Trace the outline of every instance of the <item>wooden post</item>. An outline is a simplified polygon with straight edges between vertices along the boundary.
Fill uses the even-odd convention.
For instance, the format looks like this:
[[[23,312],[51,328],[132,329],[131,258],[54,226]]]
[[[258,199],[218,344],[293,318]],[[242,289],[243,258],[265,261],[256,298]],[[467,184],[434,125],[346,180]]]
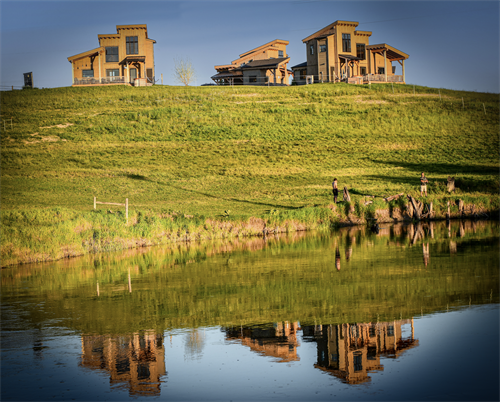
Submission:
[[[384,70],[385,78],[385,82],[387,82],[387,61],[386,52],[388,51],[384,50]]]
[[[128,281],[129,291],[131,294],[132,290],[131,285],[130,268],[129,267],[128,274]]]
[[[126,218],[128,224],[128,199],[127,197],[125,202],[126,214]]]
[[[449,201],[447,201],[447,207],[446,220],[449,221],[450,219],[450,208]]]
[[[96,210],[96,198],[94,195],[94,210]]]
[[[462,96],[463,110],[465,108],[464,104],[464,100]]]
[[[97,281],[97,296],[99,296],[99,284]]]
[[[163,74],[161,74],[161,85],[163,85]]]
[[[438,90],[440,99],[441,102],[441,97],[440,90]]]
[[[415,85],[413,85],[413,95],[415,95]]]
[[[447,183],[447,191],[450,193],[455,191],[455,178],[453,177],[448,176]]]
[[[483,102],[483,107],[485,115],[486,115],[486,112],[485,105]]]

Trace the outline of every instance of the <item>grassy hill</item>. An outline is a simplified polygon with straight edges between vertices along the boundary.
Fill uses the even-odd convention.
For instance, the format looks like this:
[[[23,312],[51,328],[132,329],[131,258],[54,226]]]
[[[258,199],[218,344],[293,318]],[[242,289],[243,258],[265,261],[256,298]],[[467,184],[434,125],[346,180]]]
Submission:
[[[134,239],[120,244],[129,248],[140,237],[145,245],[152,237],[184,237],[207,225],[207,220],[224,232],[223,222],[248,222],[251,217],[283,222],[289,219],[303,220],[306,225],[325,221],[325,212],[313,207],[332,204],[331,181],[337,176],[340,188],[348,186],[358,215],[363,216],[365,195],[376,196],[373,208],[384,208],[382,197],[402,192],[419,197],[419,175],[423,170],[430,181],[429,196],[438,212],[444,210],[446,201],[459,198],[489,210],[499,209],[499,94],[472,93],[405,85],[371,85],[320,84],[299,87],[126,87],[68,88],[3,92],[1,96],[2,129],[1,174],[1,201],[3,230],[2,257],[12,262],[47,259],[93,251],[98,240],[116,248],[111,239]],[[129,198],[131,222],[123,229],[122,207],[101,207],[93,213],[93,196],[102,201],[122,203]],[[459,189],[455,195],[446,194],[446,177],[455,175]],[[330,206],[329,211],[340,216],[348,212],[348,208]]]

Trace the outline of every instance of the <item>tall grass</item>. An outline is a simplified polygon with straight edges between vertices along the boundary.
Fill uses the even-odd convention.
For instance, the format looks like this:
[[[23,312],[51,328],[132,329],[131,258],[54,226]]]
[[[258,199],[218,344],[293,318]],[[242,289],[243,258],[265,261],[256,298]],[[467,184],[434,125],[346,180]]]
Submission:
[[[261,218],[278,231],[338,224],[353,215],[361,219],[373,217],[377,209],[387,208],[381,197],[403,192],[419,197],[419,177],[422,170],[430,180],[429,197],[442,214],[447,200],[463,199],[467,203],[490,210],[499,209],[499,95],[442,90],[416,86],[404,85],[378,85],[366,86],[322,84],[302,87],[278,88],[242,87],[204,87],[192,88],[159,86],[139,88],[124,87],[62,88],[31,91],[2,92],[2,118],[12,118],[14,128],[2,131],[1,170],[1,206],[4,225],[2,247],[21,239],[16,252],[23,250],[30,255],[61,255],[62,244],[73,244],[77,251],[117,247],[94,242],[92,247],[73,234],[77,225],[98,230],[97,238],[125,238],[152,239],[160,233],[176,233],[180,239],[199,232],[208,218],[219,222],[217,231],[224,232],[229,222],[246,234],[257,233],[262,228],[244,226],[251,217]],[[122,230],[123,212],[119,207],[104,208],[98,213],[91,212],[94,195],[101,201],[120,202],[129,199],[133,224]],[[341,188],[347,185],[353,199],[352,205],[332,206],[331,182],[337,176]],[[447,195],[445,184],[447,176],[455,176],[458,189],[455,194]],[[33,232],[22,213],[40,216]],[[54,215],[54,208],[72,216],[62,224]],[[117,228],[104,233],[100,219]],[[367,195],[376,196],[373,206],[364,206]],[[166,211],[178,211],[173,220],[164,218]],[[46,240],[59,237],[59,243]]]

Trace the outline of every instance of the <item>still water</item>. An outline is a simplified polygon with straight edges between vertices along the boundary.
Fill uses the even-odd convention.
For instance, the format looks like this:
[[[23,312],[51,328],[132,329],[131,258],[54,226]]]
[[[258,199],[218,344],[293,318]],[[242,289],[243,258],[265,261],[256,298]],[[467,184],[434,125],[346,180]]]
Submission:
[[[386,225],[377,235],[364,228],[349,228],[330,233],[299,233],[263,239],[258,238],[198,244],[182,243],[169,248],[154,248],[85,257],[53,263],[2,269],[1,400],[123,400],[226,401],[283,400],[309,401],[340,400],[499,400],[499,226],[497,222],[460,222],[411,225]]]

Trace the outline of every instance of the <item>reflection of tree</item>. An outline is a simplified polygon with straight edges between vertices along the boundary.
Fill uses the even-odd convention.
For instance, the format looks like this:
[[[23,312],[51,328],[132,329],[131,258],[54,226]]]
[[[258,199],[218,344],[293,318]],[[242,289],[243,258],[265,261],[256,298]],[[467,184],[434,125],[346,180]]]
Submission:
[[[403,352],[418,345],[418,341],[413,338],[413,319],[409,320],[400,320],[389,322],[376,323],[354,324],[307,326],[303,328],[304,340],[317,342],[318,359],[315,367],[331,374],[350,384],[362,383],[370,380],[369,372],[384,370],[380,360],[381,356],[396,358]],[[411,324],[411,336],[403,339],[402,328],[406,324]]]
[[[201,359],[203,350],[205,343],[205,333],[200,331],[199,329],[195,328],[190,331],[190,332],[186,334],[185,345],[186,354],[185,352],[185,358],[189,358],[190,360]]]
[[[128,388],[130,395],[159,395],[162,376],[166,375],[163,342],[163,336],[152,331],[119,336],[105,335],[82,335],[82,350],[81,365],[88,368],[106,371],[110,376],[110,382],[118,387]]]

